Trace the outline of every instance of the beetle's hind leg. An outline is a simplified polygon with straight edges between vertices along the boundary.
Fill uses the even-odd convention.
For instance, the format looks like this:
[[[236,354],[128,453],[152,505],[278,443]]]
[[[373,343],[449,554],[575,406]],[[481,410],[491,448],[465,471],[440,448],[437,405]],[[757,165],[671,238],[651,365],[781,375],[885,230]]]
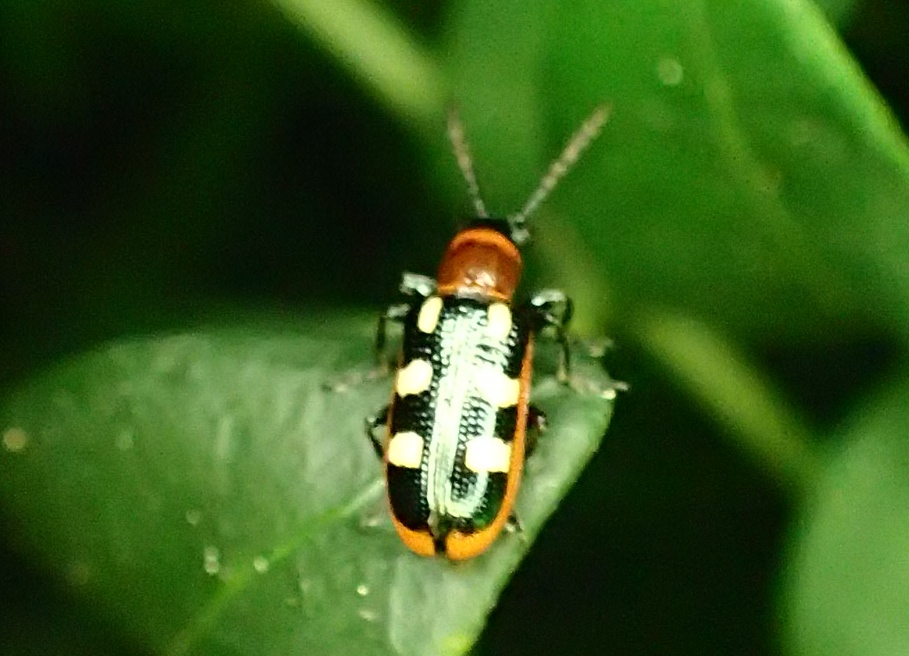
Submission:
[[[515,512],[511,512],[505,524],[504,530],[510,533],[515,533],[519,535],[523,535],[524,529],[523,525]]]
[[[537,444],[537,438],[545,431],[547,426],[545,413],[537,407],[533,405],[529,405],[525,435],[525,458],[529,457],[535,449]],[[520,540],[525,541],[527,538],[524,532],[524,528],[516,512],[512,510],[507,519],[504,528],[505,532],[516,534]]]
[[[515,511],[512,511],[508,517],[503,528],[505,532],[513,536],[526,547],[528,540],[528,536],[522,523]]]

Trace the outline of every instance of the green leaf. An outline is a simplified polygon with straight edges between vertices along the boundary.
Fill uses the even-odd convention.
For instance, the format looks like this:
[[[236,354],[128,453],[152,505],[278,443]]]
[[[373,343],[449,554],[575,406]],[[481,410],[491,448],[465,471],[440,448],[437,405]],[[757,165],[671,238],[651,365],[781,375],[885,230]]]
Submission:
[[[838,437],[838,445],[829,456],[824,471],[799,514],[791,537],[784,582],[785,637],[791,646],[789,653],[807,656],[888,656],[904,652],[909,640],[909,558],[909,404],[909,380],[892,386],[862,409]]]
[[[485,554],[463,565],[413,556],[398,540],[383,510],[379,464],[363,433],[363,417],[375,412],[389,396],[387,380],[345,392],[326,391],[323,385],[370,360],[370,322],[328,315],[296,327],[204,331],[118,343],[85,355],[32,380],[0,404],[0,491],[18,549],[36,554],[48,570],[105,613],[132,638],[159,654],[456,654],[466,652],[528,545],[517,536],[505,536]],[[571,393],[543,375],[534,396],[549,414],[550,428],[530,462],[517,506],[530,541],[597,447],[611,412],[611,402],[597,395]],[[595,363],[580,358],[585,375],[609,383]]]
[[[830,330],[857,324],[892,324],[909,333],[909,208],[909,152],[900,129],[823,17],[811,3],[791,0],[710,2],[657,0],[620,3],[506,0],[495,2],[460,2],[452,32],[454,85],[474,146],[481,186],[496,211],[504,214],[520,206],[547,163],[597,102],[610,102],[613,114],[603,133],[533,221],[537,248],[572,274],[568,284],[600,298],[629,311],[665,308],[722,325],[727,332],[747,339],[829,337]],[[583,322],[602,311],[602,304],[578,303]]]

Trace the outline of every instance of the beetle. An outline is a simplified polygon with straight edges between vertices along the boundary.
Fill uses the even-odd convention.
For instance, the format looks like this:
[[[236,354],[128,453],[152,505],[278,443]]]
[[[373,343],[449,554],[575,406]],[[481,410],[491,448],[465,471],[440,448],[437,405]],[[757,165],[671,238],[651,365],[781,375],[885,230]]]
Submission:
[[[518,526],[513,509],[527,452],[529,431],[540,432],[545,426],[545,415],[529,402],[535,336],[543,329],[553,328],[560,347],[559,381],[569,381],[570,363],[567,329],[572,313],[572,301],[559,290],[543,290],[517,306],[513,300],[523,268],[519,247],[530,237],[525,223],[599,132],[608,115],[607,107],[599,105],[576,131],[521,210],[506,218],[490,217],[481,198],[469,150],[459,118],[453,110],[449,114],[448,133],[476,215],[447,245],[435,278],[405,272],[400,289],[405,299],[380,314],[376,334],[376,352],[380,365],[388,362],[384,354],[388,321],[403,324],[403,341],[398,356],[391,403],[367,422],[367,433],[384,466],[388,505],[396,531],[408,549],[422,556],[442,555],[452,560],[470,559],[486,550],[506,526]]]

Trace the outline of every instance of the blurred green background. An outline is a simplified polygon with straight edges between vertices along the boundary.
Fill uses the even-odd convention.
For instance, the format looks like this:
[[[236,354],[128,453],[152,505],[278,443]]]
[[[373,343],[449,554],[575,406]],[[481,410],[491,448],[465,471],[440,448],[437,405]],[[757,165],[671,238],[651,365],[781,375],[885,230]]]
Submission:
[[[578,302],[578,333],[615,338],[606,362],[613,376],[629,382],[601,447],[508,584],[475,646],[476,653],[753,654],[899,654],[909,649],[909,385],[905,358],[909,327],[909,150],[898,122],[909,119],[909,7],[896,0],[829,0],[819,6],[800,0],[700,0],[381,2],[282,0],[265,2],[6,0],[0,10],[0,390],[11,396],[60,362],[112,342],[276,318],[333,330],[332,316],[377,310],[390,300],[402,269],[430,273],[468,204],[444,134],[445,109],[455,101],[465,121],[486,203],[501,213],[519,207],[565,139],[597,102],[610,102],[613,115],[599,139],[534,220],[527,286],[566,287]],[[0,574],[0,649],[6,654],[159,654],[160,636],[147,636],[78,588],[78,575],[55,566],[34,536],[28,503],[10,492],[17,437],[4,426],[0,513],[5,543]],[[196,653],[248,654],[226,641]]]

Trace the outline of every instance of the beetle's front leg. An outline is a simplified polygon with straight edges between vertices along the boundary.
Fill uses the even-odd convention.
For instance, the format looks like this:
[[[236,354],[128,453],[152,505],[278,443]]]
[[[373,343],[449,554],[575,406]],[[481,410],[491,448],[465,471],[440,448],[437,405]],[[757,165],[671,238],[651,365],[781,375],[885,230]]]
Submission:
[[[573,304],[570,298],[562,291],[548,288],[537,293],[529,300],[529,308],[535,331],[539,331],[553,326],[561,351],[557,375],[558,382],[569,385],[571,370],[570,347],[568,337],[568,328],[573,312]]]
[[[398,290],[408,299],[390,306],[378,316],[376,327],[374,346],[374,364],[367,370],[351,371],[344,375],[323,385],[328,390],[339,392],[388,375],[391,371],[393,365],[386,352],[387,340],[387,328],[389,322],[402,323],[413,307],[435,291],[437,281],[426,276],[405,272]]]
[[[436,292],[437,285],[436,280],[428,276],[423,275],[410,272],[404,272],[399,287],[399,292],[408,297],[424,299]]]
[[[436,281],[430,277],[409,272],[404,272],[399,287],[399,292],[409,299],[403,302],[391,305],[378,317],[375,345],[375,354],[377,366],[383,369],[387,373],[390,368],[385,352],[387,337],[387,321],[402,323],[413,306],[435,292],[436,288]]]

